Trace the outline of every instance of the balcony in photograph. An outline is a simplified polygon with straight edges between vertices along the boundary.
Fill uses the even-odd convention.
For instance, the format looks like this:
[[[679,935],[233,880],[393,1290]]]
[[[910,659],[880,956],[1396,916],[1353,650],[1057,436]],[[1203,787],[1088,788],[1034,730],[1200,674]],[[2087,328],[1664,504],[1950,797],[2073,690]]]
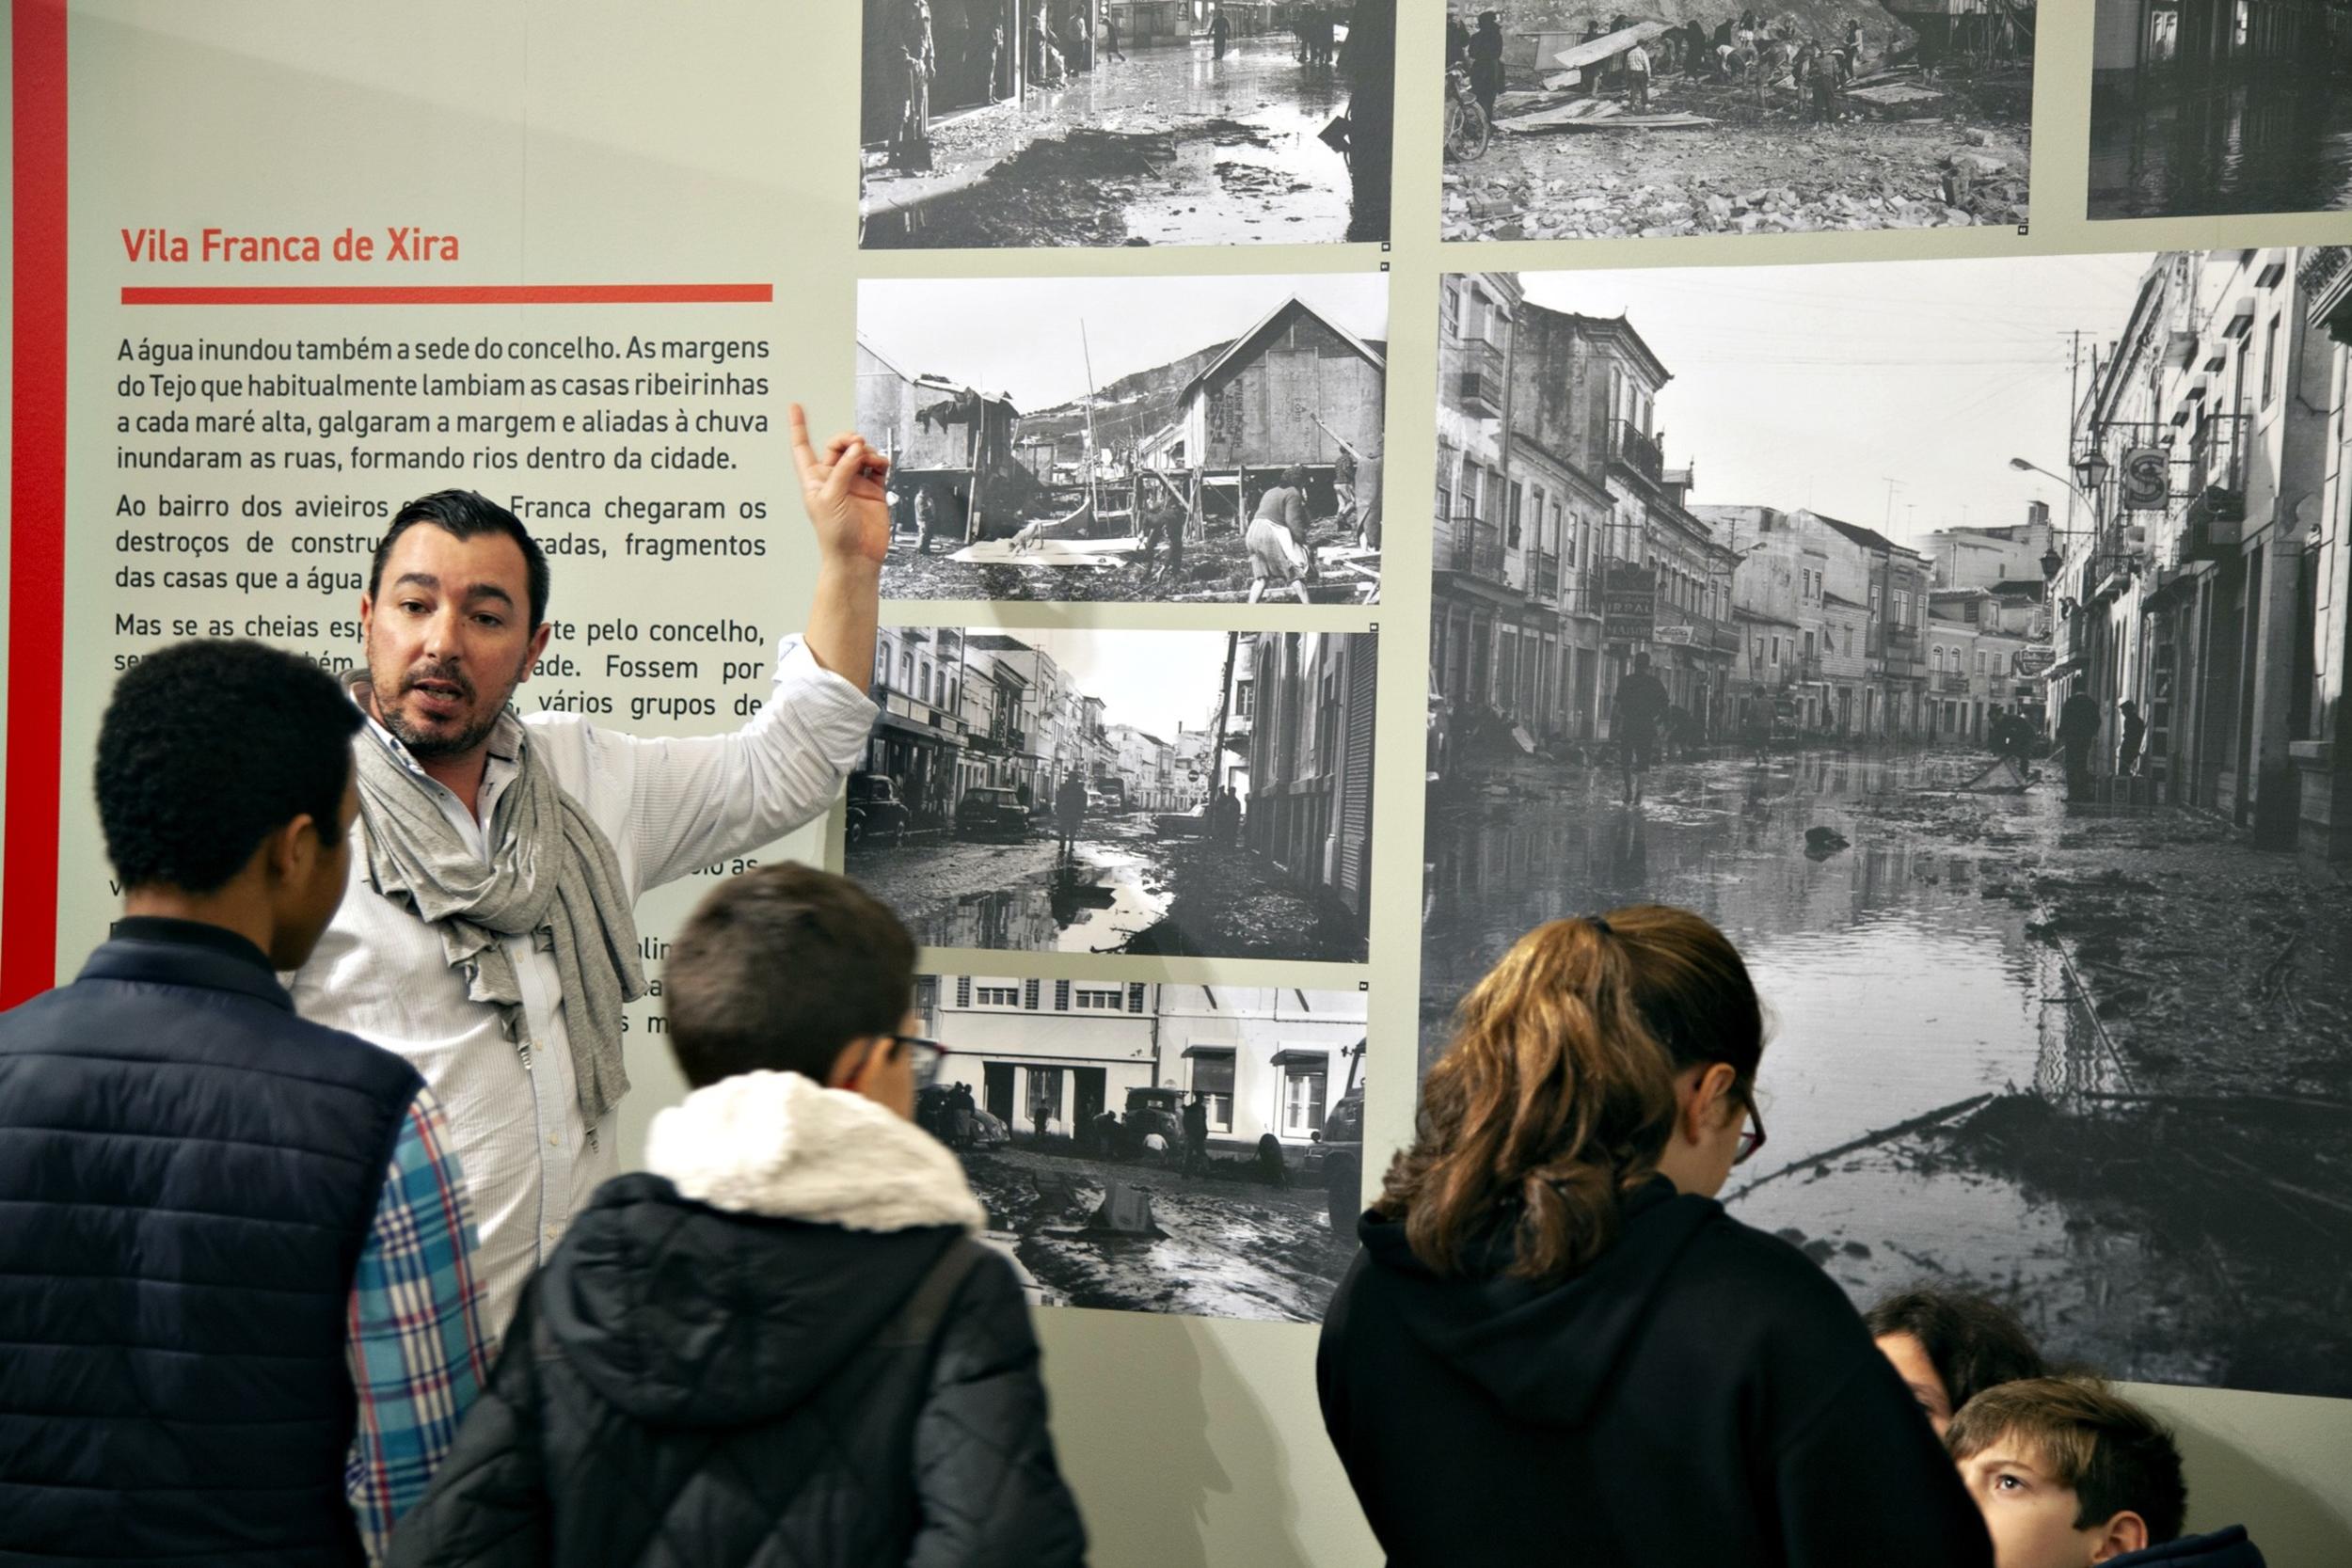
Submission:
[[[2185,512],[2179,542],[2180,556],[2184,562],[2218,561],[2236,553],[2242,542],[2246,507],[2243,491],[2212,484],[2192,499]]]
[[[1626,420],[1612,421],[1611,458],[1629,467],[1655,484],[1662,483],[1665,467],[1662,445]]]
[[[1507,585],[1500,525],[1471,516],[1455,516],[1452,521],[1450,550],[1442,564],[1452,571],[1494,583]]]
[[[1970,676],[1968,672],[1947,670],[1935,673],[1935,690],[1948,694],[1966,694],[1970,689]]]
[[[1463,367],[1458,375],[1457,398],[1464,411],[1482,418],[1501,418],[1505,408],[1505,358],[1500,347],[1481,340],[1464,343]]]
[[[1562,578],[1560,558],[1555,554],[1538,551],[1534,558],[1533,584],[1534,596],[1547,603],[1556,603],[1559,598]]]
[[[2298,272],[2298,286],[2309,303],[2308,319],[2313,325],[2325,328],[2336,341],[2352,343],[2352,246],[2312,247]]]

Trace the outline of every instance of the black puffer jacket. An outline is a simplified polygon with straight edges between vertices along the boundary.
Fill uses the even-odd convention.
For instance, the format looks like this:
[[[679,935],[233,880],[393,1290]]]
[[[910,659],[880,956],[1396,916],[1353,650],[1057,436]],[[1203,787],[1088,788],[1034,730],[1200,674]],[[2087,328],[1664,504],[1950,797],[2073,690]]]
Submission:
[[[725,1167],[745,1118],[739,1114],[670,1128],[678,1178],[632,1174],[607,1183],[524,1295],[495,1375],[422,1502],[401,1527],[390,1560],[395,1568],[623,1565],[1059,1565],[1084,1562],[1084,1530],[1056,1465],[1027,1308],[1010,1263],[944,1221],[973,1203],[950,1155],[904,1123],[816,1129],[851,1098],[801,1081],[781,1094],[785,1148]],[[950,1246],[978,1250],[927,1342],[907,1343],[904,1307]],[[937,1168],[861,1180],[859,1164],[885,1164],[905,1134],[923,1140],[953,1177],[955,1195],[925,1191]],[[680,1196],[681,1184],[739,1212]],[[660,1167],[665,1138],[659,1123],[649,1155]],[[690,1097],[726,1096],[739,1078]]]

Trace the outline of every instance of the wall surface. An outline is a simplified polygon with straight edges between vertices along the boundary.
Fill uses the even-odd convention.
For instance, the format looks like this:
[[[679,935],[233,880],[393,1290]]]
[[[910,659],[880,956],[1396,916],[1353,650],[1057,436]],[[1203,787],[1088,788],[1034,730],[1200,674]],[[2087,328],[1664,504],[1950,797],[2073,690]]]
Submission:
[[[765,391],[722,402],[768,428],[687,441],[729,451],[732,467],[662,474],[472,470],[456,477],[493,492],[602,501],[623,492],[720,500],[759,555],[713,563],[612,555],[558,559],[555,611],[576,628],[556,644],[580,673],[522,689],[612,700],[623,727],[690,734],[733,728],[735,701],[764,689],[762,675],[672,683],[609,673],[597,623],[730,619],[757,625],[766,645],[803,615],[814,567],[781,439],[786,401],[802,399],[820,431],[851,418],[856,278],[1391,270],[1387,459],[1386,596],[1340,629],[1378,626],[1382,680],[1369,964],[1362,967],[1167,958],[1151,970],[1100,955],[932,956],[927,970],[1349,990],[1376,971],[1367,1072],[1369,1168],[1410,1134],[1413,1070],[1430,531],[1418,521],[1432,488],[1439,270],[1695,266],[2293,244],[2346,234],[2342,216],[2083,222],[2092,7],[2043,5],[2032,229],[1438,245],[1440,7],[1410,0],[1401,8],[1393,247],[1266,245],[1161,251],[859,252],[857,242],[859,48],[848,7],[820,27],[804,8],[735,0],[659,12],[619,0],[440,0],[313,7],[284,0],[85,0],[71,7],[69,476],[63,522],[13,517],[13,530],[63,527],[65,705],[52,768],[62,794],[61,872],[54,908],[8,908],[8,942],[54,926],[60,975],[102,935],[114,905],[84,786],[96,722],[119,657],[172,640],[172,627],[119,629],[117,617],[317,625],[275,636],[307,651],[351,647],[349,587],[171,592],[118,587],[121,498],[405,496],[424,485],[409,471],[123,476],[115,463],[127,344],[212,337],[543,341],[636,336],[760,341]],[[1062,1309],[1041,1320],[1060,1450],[1109,1568],[1370,1564],[1379,1557],[1322,1431],[1313,1390],[1314,1327]],[[2153,1386],[2135,1390],[2180,1423],[2199,1527],[2248,1519],[2280,1568],[2322,1568],[2352,1560],[2352,1402]],[[150,307],[124,303],[126,286],[457,284],[772,284],[772,298],[736,303]],[[304,265],[148,264],[127,259],[124,230],[376,233],[400,224],[462,237],[457,261]],[[957,624],[1221,627],[1234,622],[1212,606],[977,608]],[[638,1159],[648,1119],[683,1089],[640,1006],[621,1128],[625,1162]],[[711,879],[698,875],[651,896],[643,928],[665,936]],[[840,862],[837,821],[759,852]],[[1257,629],[1333,630],[1328,612],[1258,606]],[[628,717],[630,700],[709,694],[714,711]],[[713,401],[636,393],[612,402],[650,414]],[[242,543],[257,525],[240,515],[212,529]],[[190,447],[246,448],[244,436],[189,437]],[[624,523],[548,525],[613,538]],[[369,442],[355,436],[308,448],[345,453]],[[298,562],[348,572],[347,557]],[[13,790],[28,761],[7,755]]]

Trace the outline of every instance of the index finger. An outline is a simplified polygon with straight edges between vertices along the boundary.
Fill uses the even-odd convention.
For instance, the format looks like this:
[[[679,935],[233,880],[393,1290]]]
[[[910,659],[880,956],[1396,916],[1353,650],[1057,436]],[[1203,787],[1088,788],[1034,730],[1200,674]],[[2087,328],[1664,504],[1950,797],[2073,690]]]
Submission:
[[[805,478],[816,462],[816,455],[811,446],[806,418],[803,405],[793,402],[788,407],[788,420],[791,447],[796,463]]]

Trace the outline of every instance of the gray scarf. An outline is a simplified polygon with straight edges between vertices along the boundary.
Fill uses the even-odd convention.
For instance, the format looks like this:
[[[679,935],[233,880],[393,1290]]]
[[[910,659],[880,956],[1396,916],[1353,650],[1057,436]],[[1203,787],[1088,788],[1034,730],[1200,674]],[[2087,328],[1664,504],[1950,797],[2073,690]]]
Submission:
[[[518,1037],[523,1001],[513,961],[500,938],[531,933],[553,947],[581,1112],[591,1133],[628,1089],[622,1053],[623,1005],[646,993],[634,922],[612,844],[540,761],[523,726],[510,717],[501,718],[500,739],[515,745],[520,774],[502,795],[487,828],[491,860],[480,861],[414,774],[373,735],[358,737],[357,777],[369,880],[378,891],[437,927],[446,961],[468,980],[469,1000],[498,1006],[508,1038]],[[364,710],[367,706],[364,672],[346,678]]]

